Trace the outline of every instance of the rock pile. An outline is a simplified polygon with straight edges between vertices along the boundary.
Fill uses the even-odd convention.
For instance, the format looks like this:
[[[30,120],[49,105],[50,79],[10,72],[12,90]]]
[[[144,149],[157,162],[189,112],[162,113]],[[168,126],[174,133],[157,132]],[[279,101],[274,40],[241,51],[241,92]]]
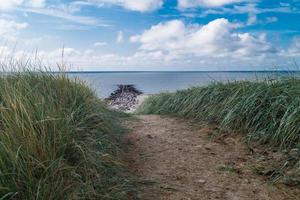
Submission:
[[[128,111],[134,107],[138,104],[137,96],[142,94],[142,92],[137,89],[136,89],[134,85],[118,85],[118,89],[112,93],[111,94],[106,100],[108,101],[109,106],[113,108],[114,109],[122,111]]]

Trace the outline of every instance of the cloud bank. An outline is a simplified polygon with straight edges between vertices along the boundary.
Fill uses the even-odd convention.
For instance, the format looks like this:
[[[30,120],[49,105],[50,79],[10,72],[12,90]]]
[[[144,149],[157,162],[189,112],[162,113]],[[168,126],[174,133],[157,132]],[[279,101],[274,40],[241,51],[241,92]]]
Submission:
[[[198,56],[208,56],[211,58],[215,57],[240,56],[255,56],[269,53],[274,51],[273,47],[268,43],[264,34],[256,36],[254,34],[234,32],[242,25],[230,22],[224,18],[220,18],[212,21],[205,25],[191,24],[184,24],[184,22],[179,20],[174,20],[152,26],[151,28],[143,32],[142,34],[131,37],[131,42],[136,42],[141,44],[140,49],[147,51],[163,51],[178,56],[187,55]]]
[[[196,66],[200,69],[209,70],[217,70],[223,67],[230,66],[231,69],[240,69],[252,67],[272,67],[276,64],[286,64],[291,57],[300,55],[300,38],[295,38],[290,46],[285,49],[277,49],[268,41],[265,33],[258,34],[254,34],[247,32],[241,32],[242,24],[231,22],[225,18],[218,18],[203,25],[199,24],[189,24],[179,20],[173,20],[162,22],[152,26],[140,34],[134,35],[129,38],[131,43],[139,45],[137,51],[130,55],[125,56],[113,53],[99,53],[94,47],[105,45],[101,42],[93,44],[90,49],[82,50],[69,47],[64,49],[57,49],[50,51],[39,51],[36,55],[47,63],[51,63],[55,67],[55,61],[61,60],[62,51],[64,51],[64,58],[66,63],[72,63],[77,65],[69,70],[95,70],[100,68],[103,70],[132,70],[137,69],[141,70],[152,69],[169,69],[184,68],[188,69],[192,66]],[[22,55],[31,56],[23,51],[16,51],[14,55],[17,59]],[[8,47],[1,47],[7,51]],[[75,68],[79,66],[83,68]]]
[[[87,1],[90,2],[99,6],[110,5],[114,5],[122,7],[129,10],[143,12],[147,12],[151,11],[156,10],[162,7],[163,3],[163,0],[91,0]]]
[[[13,9],[18,6],[22,6],[37,7],[43,7],[45,4],[45,0],[0,0],[0,11],[3,10],[1,11],[9,10]]]
[[[236,3],[245,2],[245,0],[178,0],[178,7],[181,8],[187,8],[204,7],[218,7],[230,4]]]

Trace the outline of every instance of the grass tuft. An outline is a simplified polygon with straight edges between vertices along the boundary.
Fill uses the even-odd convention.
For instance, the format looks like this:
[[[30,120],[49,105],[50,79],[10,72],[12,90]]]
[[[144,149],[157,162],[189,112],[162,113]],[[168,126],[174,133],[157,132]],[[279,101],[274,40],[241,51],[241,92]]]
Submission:
[[[122,163],[118,138],[123,131],[118,124],[119,118],[117,113],[108,110],[105,105],[82,81],[72,80],[61,74],[23,72],[7,74],[0,77],[0,199],[59,200],[68,199],[128,199],[128,194],[132,189],[131,183],[126,174],[125,167]]]

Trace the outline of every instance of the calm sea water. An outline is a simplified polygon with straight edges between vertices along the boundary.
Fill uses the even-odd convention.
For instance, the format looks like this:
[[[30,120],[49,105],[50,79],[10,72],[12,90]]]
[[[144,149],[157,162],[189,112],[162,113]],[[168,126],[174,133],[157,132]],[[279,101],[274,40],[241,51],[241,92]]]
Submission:
[[[85,72],[83,73],[69,73],[68,75],[71,77],[76,77],[85,81],[95,90],[100,97],[107,97],[112,92],[116,89],[118,84],[132,84],[142,91],[146,94],[152,94],[167,91],[175,91],[179,89],[184,89],[193,86],[201,86],[206,85],[214,81],[219,81],[223,82],[241,80],[253,80],[267,78],[273,78],[279,76],[288,76],[292,72]]]

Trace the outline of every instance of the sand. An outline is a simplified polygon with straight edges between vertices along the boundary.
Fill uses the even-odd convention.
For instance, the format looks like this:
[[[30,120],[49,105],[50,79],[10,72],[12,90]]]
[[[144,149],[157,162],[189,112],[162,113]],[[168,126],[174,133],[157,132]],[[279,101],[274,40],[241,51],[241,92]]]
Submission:
[[[138,188],[141,192],[139,199],[144,200],[294,200],[299,199],[300,193],[298,187],[289,187],[282,184],[273,184],[265,177],[259,174],[254,170],[257,160],[260,160],[263,154],[256,155],[247,148],[243,140],[243,135],[232,133],[212,139],[212,135],[216,134],[218,130],[217,126],[203,122],[197,122],[196,127],[184,120],[175,118],[156,115],[142,115],[140,116],[135,116],[139,119],[126,122],[126,124],[132,131],[126,138],[127,147],[126,152],[129,168],[138,177]],[[145,97],[141,97],[141,103]]]

